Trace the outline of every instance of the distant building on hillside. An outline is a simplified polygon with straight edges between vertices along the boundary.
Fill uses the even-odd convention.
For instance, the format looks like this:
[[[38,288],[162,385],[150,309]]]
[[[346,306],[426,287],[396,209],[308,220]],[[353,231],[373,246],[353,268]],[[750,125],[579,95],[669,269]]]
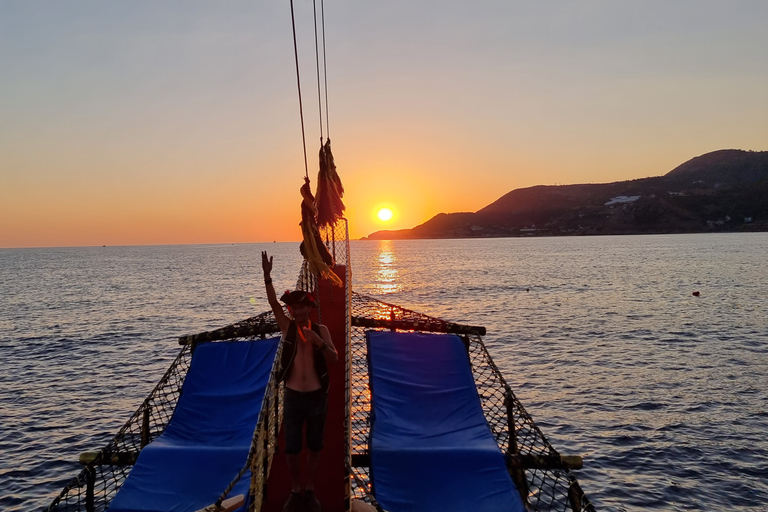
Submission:
[[[637,201],[642,196],[619,196],[611,198],[608,202],[605,203],[605,206],[610,206],[616,204],[629,203]]]

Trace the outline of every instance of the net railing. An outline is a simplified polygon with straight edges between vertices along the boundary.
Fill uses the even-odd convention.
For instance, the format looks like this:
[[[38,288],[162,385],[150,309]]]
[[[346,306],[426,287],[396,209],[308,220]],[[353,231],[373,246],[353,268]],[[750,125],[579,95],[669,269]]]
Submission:
[[[127,477],[141,449],[162,434],[172,417],[189,368],[194,347],[199,343],[255,340],[281,332],[273,314],[269,311],[218,329],[180,337],[181,350],[164,375],[142,404],[106,446],[81,458],[84,468],[69,482],[46,510],[60,512],[100,512],[105,511]],[[283,387],[276,382],[276,366],[280,359],[281,345],[275,359],[252,442],[247,469],[251,470],[249,510],[258,512],[265,494],[269,469],[275,450],[282,417]],[[348,226],[346,219],[342,219],[334,225],[321,229],[321,234],[336,263],[346,267],[345,282],[349,291],[349,259]],[[322,313],[322,297],[317,297],[317,277],[310,272],[305,262],[299,272],[296,288],[315,293]],[[222,489],[221,501],[229,495],[228,489]],[[242,475],[235,476],[235,482]]]
[[[170,420],[178,400],[191,358],[190,345],[185,345],[156,386],[131,417],[107,445],[93,454],[81,472],[68,483],[47,509],[49,511],[105,511],[110,502],[121,486],[142,448],[162,433]]]
[[[345,280],[347,288],[346,317],[352,319],[346,338],[346,389],[347,419],[345,423],[348,497],[366,502],[381,510],[371,491],[369,445],[371,402],[365,336],[366,329],[391,329],[456,333],[463,338],[469,354],[474,378],[487,422],[502,452],[506,454],[510,471],[528,509],[536,511],[591,512],[595,509],[583,492],[574,474],[566,467],[557,467],[560,457],[516,397],[495,365],[482,340],[484,328],[452,323],[352,292],[350,284],[348,232],[346,219],[321,233],[337,264],[346,266]],[[106,446],[83,461],[84,469],[66,485],[47,510],[52,511],[104,511],[125,480],[141,449],[162,434],[171,419],[190,365],[192,352],[198,343],[252,340],[280,332],[273,313],[269,311],[223,328],[178,338],[183,347],[162,378],[137,410]],[[265,496],[269,470],[275,452],[282,417],[283,391],[276,378],[280,346],[265,393],[247,464],[243,469],[250,469],[249,512],[259,512]],[[317,279],[304,264],[299,273],[296,288],[316,293]],[[219,501],[228,497],[229,491],[223,488]],[[318,297],[321,316],[323,297]]]
[[[277,377],[283,344],[280,342],[273,364],[269,380],[266,388],[258,421],[255,429],[247,464],[250,468],[251,473],[249,511],[259,511],[266,494],[269,471],[277,446],[280,426],[282,422],[284,387],[279,384]],[[222,495],[219,502],[227,497],[228,489]],[[232,485],[238,480],[235,478]]]
[[[95,452],[81,455],[80,459],[84,466],[80,473],[69,482],[46,510],[60,512],[80,511],[91,512],[100,512],[105,510],[126,479],[142,448],[161,435],[170,421],[179,398],[191,361],[192,352],[199,342],[219,342],[255,339],[279,331],[273,313],[270,311],[216,330],[179,338],[181,348],[178,354],[156,386],[129,419],[106,446]]]
[[[372,328],[455,333],[462,337],[468,350],[474,378],[488,425],[502,452],[507,454],[508,467],[528,509],[536,511],[591,512],[595,509],[581,489],[575,476],[566,468],[551,468],[558,465],[560,457],[511,390],[491,358],[482,340],[483,328],[451,323],[353,292],[352,299],[352,321],[350,369],[349,375],[352,497],[369,503],[381,510],[372,493],[369,469],[369,446],[371,399],[369,383],[365,331]]]

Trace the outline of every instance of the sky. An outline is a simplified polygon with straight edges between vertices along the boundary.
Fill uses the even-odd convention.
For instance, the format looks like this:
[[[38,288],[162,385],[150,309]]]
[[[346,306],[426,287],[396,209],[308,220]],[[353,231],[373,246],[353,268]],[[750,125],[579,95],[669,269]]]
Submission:
[[[514,189],[542,184],[600,183],[662,175],[690,158],[719,149],[768,150],[768,3],[764,0],[526,0],[388,0],[325,0],[328,127],[338,171],[343,182],[351,239],[379,230],[411,228],[442,212],[476,211]],[[266,242],[300,240],[300,194],[305,172],[289,1],[108,0],[0,0],[0,247],[22,247]],[[310,179],[316,184],[320,128],[311,1],[294,0]],[[375,212],[384,205],[395,213],[389,222],[378,221]]]

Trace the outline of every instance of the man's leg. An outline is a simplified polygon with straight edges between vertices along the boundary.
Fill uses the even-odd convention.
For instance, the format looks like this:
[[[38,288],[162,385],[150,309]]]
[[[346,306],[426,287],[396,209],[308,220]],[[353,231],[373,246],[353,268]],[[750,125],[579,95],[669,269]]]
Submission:
[[[306,490],[310,491],[314,490],[315,477],[319,463],[319,452],[308,450],[306,478]]]
[[[314,493],[315,482],[315,478],[317,474],[320,452],[323,447],[323,442],[325,422],[327,411],[327,398],[325,394],[322,390],[318,390],[312,394],[312,404],[310,412],[307,417],[307,446],[309,451],[306,470],[307,476],[305,501],[307,512],[321,512],[321,505]]]
[[[324,434],[327,411],[327,398],[325,394],[322,390],[312,392],[311,401],[306,419],[306,431],[307,445],[309,452],[307,463],[308,482],[307,489],[314,489],[314,477],[316,473],[319,459],[319,453],[322,449],[324,445]]]
[[[283,424],[285,435],[285,446],[286,460],[291,480],[291,493],[283,508],[284,512],[296,512],[302,508],[303,504],[300,469],[300,454],[302,447],[302,429],[303,419],[302,402],[300,393],[286,387],[285,391]]]
[[[300,461],[299,454],[287,454],[286,457],[291,479],[292,489],[288,498],[283,507],[283,512],[297,512],[303,509],[303,503],[304,499],[302,492],[300,478]]]
[[[302,491],[300,469],[300,454],[286,454],[287,464],[291,479],[291,488],[292,492],[300,493]]]

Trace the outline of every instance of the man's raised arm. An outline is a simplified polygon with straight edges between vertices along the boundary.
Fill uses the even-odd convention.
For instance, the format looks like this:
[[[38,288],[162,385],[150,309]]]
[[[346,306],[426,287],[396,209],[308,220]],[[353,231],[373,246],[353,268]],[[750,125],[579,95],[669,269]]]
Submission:
[[[272,283],[271,272],[272,268],[273,258],[268,256],[266,251],[262,251],[262,266],[264,274],[264,279],[267,296],[268,301],[274,314],[279,327],[284,334],[287,330],[290,320],[286,315],[276,296],[276,292]]]

